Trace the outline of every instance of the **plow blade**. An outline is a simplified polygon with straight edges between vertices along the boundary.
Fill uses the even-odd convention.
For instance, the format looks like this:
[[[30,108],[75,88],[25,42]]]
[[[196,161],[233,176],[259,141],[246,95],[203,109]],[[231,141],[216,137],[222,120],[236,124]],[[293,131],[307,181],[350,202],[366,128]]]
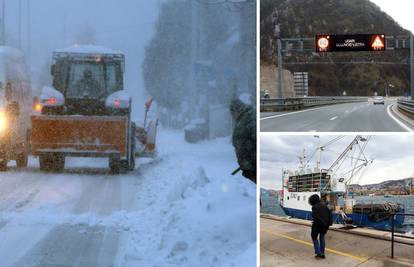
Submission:
[[[156,153],[156,138],[157,134],[158,120],[152,120],[147,123],[147,124],[145,128],[137,126],[135,130],[136,146],[136,148],[135,153],[136,157],[147,157],[151,158],[155,157]]]
[[[32,117],[32,124],[31,147],[33,155],[39,155],[43,153],[62,153],[69,156],[84,156],[107,157],[113,155],[123,157],[127,156],[128,122],[128,118],[121,116],[48,116],[42,115]]]

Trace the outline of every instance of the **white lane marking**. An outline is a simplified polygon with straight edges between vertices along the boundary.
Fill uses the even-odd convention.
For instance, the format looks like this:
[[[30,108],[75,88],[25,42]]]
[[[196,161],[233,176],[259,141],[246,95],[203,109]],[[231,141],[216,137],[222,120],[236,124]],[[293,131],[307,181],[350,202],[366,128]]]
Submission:
[[[337,116],[330,118],[330,121],[332,121],[338,118],[338,116]]]
[[[387,106],[387,114],[401,127],[405,130],[409,132],[413,132],[414,130],[409,127],[402,122],[393,115],[391,111],[391,106],[395,105],[393,104]]]
[[[318,110],[323,108],[325,107],[321,107],[317,108],[307,109],[304,110],[292,112],[276,115],[268,116],[270,117],[260,118],[260,120],[264,120],[269,119],[281,117],[285,116],[290,115],[301,113],[309,111]]]

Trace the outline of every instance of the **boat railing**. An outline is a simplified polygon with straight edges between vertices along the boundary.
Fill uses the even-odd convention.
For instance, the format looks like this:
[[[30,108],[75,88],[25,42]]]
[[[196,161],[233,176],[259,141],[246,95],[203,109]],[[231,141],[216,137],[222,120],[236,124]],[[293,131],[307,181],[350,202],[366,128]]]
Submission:
[[[394,247],[395,243],[398,243],[411,246],[414,246],[414,236],[410,236],[397,233],[395,233],[395,222],[396,216],[405,216],[414,217],[414,214],[406,213],[392,213],[390,217],[391,223],[391,257],[393,260],[394,256]],[[399,238],[399,240],[398,241],[394,238]]]

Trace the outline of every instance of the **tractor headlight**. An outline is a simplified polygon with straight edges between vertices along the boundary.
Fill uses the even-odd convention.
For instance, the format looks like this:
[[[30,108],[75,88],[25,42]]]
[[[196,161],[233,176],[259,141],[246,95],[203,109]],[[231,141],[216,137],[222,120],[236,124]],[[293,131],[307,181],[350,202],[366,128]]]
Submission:
[[[7,117],[5,112],[4,111],[0,111],[0,131],[1,133],[5,131],[7,128]]]

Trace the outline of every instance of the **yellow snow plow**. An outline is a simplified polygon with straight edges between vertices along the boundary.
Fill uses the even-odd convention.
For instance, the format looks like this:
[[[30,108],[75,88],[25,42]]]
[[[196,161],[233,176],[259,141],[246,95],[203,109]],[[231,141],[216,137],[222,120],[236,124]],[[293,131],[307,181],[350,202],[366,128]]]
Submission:
[[[138,127],[131,120],[131,108],[132,100],[123,89],[124,54],[106,48],[86,46],[59,50],[54,53],[52,66],[53,86],[43,88],[39,101],[41,107],[40,112],[32,117],[31,146],[32,155],[39,156],[40,169],[46,171],[63,171],[66,156],[81,157],[109,157],[109,166],[112,172],[117,173],[135,169],[135,156],[154,156],[157,125],[157,121],[151,121],[144,127]]]

